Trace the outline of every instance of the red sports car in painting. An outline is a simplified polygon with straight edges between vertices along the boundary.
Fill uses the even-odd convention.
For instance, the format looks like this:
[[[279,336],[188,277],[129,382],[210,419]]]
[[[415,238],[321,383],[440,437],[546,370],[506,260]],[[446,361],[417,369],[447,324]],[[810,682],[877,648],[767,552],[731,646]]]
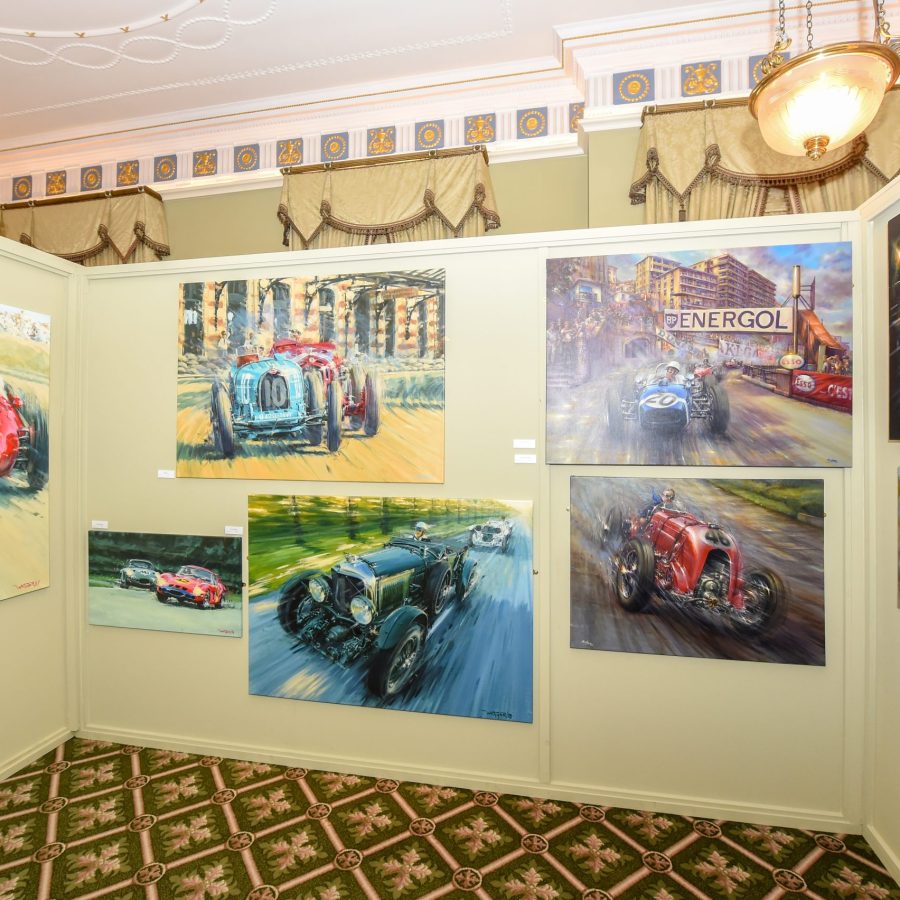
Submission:
[[[217,574],[208,569],[193,565],[180,566],[177,573],[161,573],[156,579],[156,595],[159,602],[164,603],[172,600],[191,604],[204,609],[223,608],[227,587]]]
[[[22,472],[30,489],[36,491],[43,487],[47,480],[48,470],[48,439],[46,425],[42,411],[35,406],[28,409],[29,404],[0,379],[0,477],[7,477],[16,472]]]

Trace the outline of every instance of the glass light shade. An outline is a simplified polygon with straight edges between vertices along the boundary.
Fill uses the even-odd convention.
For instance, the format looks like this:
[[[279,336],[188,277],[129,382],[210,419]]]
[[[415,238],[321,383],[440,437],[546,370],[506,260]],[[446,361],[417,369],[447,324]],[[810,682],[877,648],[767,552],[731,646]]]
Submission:
[[[761,80],[750,95],[750,111],[757,118],[763,138],[771,148],[786,155],[818,158],[827,150],[835,149],[847,143],[863,131],[875,117],[884,95],[900,74],[900,57],[886,45],[874,42],[856,42],[828,46],[802,54],[784,63]]]

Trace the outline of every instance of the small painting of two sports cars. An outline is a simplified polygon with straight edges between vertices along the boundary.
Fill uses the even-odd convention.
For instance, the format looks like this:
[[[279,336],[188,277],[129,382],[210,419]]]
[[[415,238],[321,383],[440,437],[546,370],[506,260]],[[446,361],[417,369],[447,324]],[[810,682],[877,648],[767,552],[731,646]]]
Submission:
[[[96,530],[89,533],[89,620],[91,624],[240,637],[242,631],[241,542],[239,538],[113,532]]]

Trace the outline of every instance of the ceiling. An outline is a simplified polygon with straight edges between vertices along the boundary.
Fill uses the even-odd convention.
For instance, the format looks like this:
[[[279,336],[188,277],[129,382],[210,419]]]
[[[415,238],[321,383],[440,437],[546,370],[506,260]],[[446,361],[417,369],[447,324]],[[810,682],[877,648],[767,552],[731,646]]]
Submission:
[[[637,124],[644,103],[686,99],[685,65],[715,66],[703,92],[723,97],[745,95],[754,83],[754,62],[772,46],[777,0],[704,0],[690,7],[672,0],[462,0],[329,0],[96,0],[79,4],[66,0],[31,0],[1,5],[0,22],[0,202],[123,185],[121,166],[161,189],[191,189],[204,174],[202,192],[241,174],[241,186],[277,175],[286,139],[302,149],[302,163],[324,160],[324,144],[337,134],[348,158],[372,155],[371,132],[386,128],[393,139],[380,145],[390,153],[421,149],[420,126],[438,123],[441,147],[490,141],[492,161],[579,153],[578,132]],[[871,36],[871,0],[814,0],[818,43]],[[797,47],[804,47],[805,2],[788,0],[788,22]],[[470,120],[485,115],[491,128],[470,141]],[[886,0],[887,17],[900,18],[900,0]],[[633,96],[623,94],[624,84],[642,89]],[[198,154],[213,164],[199,171]],[[252,162],[239,173],[238,156]],[[525,119],[537,130],[522,130]]]
[[[351,86],[396,79],[430,79],[432,72],[516,69],[554,61],[557,26],[618,13],[622,5],[608,0],[458,0],[448,4],[415,0],[331,0],[327,3],[286,0],[100,0],[80,4],[55,0],[32,0],[28,3],[6,4],[0,16],[0,81],[16,88],[0,93],[0,147],[55,133],[95,132],[124,119],[182,118],[185,111],[222,107],[251,109],[265,104],[269,98],[297,95],[341,96]],[[635,13],[680,8],[673,0],[631,0],[628,7]]]

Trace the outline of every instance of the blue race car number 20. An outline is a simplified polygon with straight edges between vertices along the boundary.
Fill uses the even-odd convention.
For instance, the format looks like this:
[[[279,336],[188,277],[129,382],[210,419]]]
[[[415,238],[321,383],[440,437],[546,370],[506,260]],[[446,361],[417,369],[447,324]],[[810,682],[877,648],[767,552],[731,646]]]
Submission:
[[[643,404],[645,408],[664,409],[669,407],[678,402],[679,398],[675,394],[660,392],[649,396],[644,400]]]

